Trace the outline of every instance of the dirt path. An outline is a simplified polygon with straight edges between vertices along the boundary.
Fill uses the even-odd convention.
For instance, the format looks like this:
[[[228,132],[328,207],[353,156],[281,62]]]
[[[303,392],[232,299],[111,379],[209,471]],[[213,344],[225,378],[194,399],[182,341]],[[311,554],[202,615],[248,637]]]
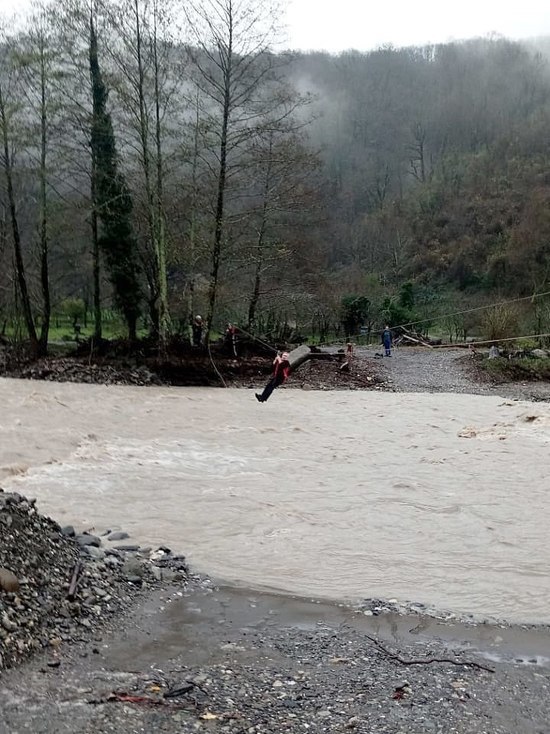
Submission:
[[[469,355],[465,349],[432,349],[407,347],[393,350],[392,358],[379,359],[375,355],[380,349],[365,348],[357,350],[360,355],[369,359],[374,359],[378,362],[382,375],[387,381],[389,387],[398,392],[413,392],[454,393],[488,395],[497,395],[511,399],[540,401],[550,399],[550,383],[545,382],[508,383],[495,385],[489,382],[480,382],[469,367]]]

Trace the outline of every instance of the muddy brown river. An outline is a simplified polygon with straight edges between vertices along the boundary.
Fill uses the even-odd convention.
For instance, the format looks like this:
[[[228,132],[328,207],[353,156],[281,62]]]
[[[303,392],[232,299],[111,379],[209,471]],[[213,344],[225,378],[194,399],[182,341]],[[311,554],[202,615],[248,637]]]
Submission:
[[[186,553],[195,569],[241,585],[330,599],[349,600],[371,597],[422,602],[461,613],[495,616],[513,621],[550,623],[550,545],[547,540],[550,515],[550,405],[508,401],[492,396],[279,390],[267,405],[257,404],[252,391],[209,388],[139,388],[34,382],[0,379],[0,484],[38,499],[39,508],[61,522],[82,529],[123,529],[144,545],[163,543]]]

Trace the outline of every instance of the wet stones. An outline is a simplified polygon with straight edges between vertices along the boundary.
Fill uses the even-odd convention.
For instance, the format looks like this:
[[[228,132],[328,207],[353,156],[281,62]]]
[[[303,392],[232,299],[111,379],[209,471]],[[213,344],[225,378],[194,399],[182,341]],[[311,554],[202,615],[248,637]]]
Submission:
[[[0,616],[0,623],[4,629],[9,632],[12,632],[16,630],[18,626],[16,622],[11,619],[5,611]]]
[[[0,568],[0,589],[7,592],[18,592],[20,585],[18,579],[13,572],[5,568]]]
[[[96,560],[104,560],[106,553],[102,548],[92,545],[88,545],[83,547],[83,548],[90,557]]]
[[[119,531],[114,531],[116,532],[112,532],[107,536],[107,540],[113,542],[111,541],[116,541],[128,539],[130,537],[127,532]]]
[[[8,493],[0,489],[0,667],[11,667],[36,650],[49,647],[52,639],[68,643],[81,640],[102,626],[106,626],[146,588],[162,583],[187,584],[188,573],[185,558],[172,554],[168,549],[142,549],[139,545],[113,546],[109,541],[114,534],[102,539],[88,532],[76,532],[72,526],[61,527],[51,519],[41,515],[36,509],[33,501],[15,493]],[[129,538],[127,533],[117,531],[119,540]]]
[[[105,384],[120,384],[141,386],[162,384],[162,380],[145,366],[138,367],[133,369],[123,365],[89,364],[87,358],[84,362],[74,358],[44,358],[28,364],[7,366],[3,368],[7,374],[20,378],[51,381]]]
[[[122,572],[128,577],[133,579],[136,577],[142,577],[145,573],[145,569],[140,559],[133,557],[128,557],[124,562],[122,566]]]
[[[99,537],[89,534],[85,533],[81,534],[75,536],[75,539],[78,544],[83,547],[88,546],[93,546],[99,548],[101,544],[101,541]]]
[[[357,612],[369,617],[389,614],[405,616],[416,616],[448,621],[453,621],[458,620],[464,624],[470,624],[482,622],[494,624],[499,623],[499,620],[486,616],[482,617],[476,617],[471,614],[458,615],[448,610],[442,609],[419,602],[405,601],[399,601],[396,599],[389,599],[385,600],[373,598],[369,598],[361,601],[357,606]]]

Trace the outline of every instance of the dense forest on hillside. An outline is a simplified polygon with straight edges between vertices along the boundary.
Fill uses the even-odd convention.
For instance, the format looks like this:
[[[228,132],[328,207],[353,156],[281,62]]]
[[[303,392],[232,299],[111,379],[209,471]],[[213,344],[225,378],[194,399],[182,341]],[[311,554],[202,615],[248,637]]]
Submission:
[[[550,290],[550,68],[541,41],[539,47],[491,38],[409,49],[384,48],[368,53],[273,53],[278,16],[268,4],[242,0],[205,0],[176,7],[166,0],[103,0],[93,5],[73,0],[53,3],[3,31],[0,66],[0,334],[28,339],[37,353],[44,353],[59,324],[82,322],[84,335],[150,334],[164,342],[171,333],[186,334],[193,314],[202,313],[209,338],[229,321],[261,334],[289,328],[323,339],[343,327],[348,332],[419,319],[455,339],[470,333],[492,336],[550,332],[550,297],[526,298]],[[522,297],[516,304],[437,320],[437,316]]]

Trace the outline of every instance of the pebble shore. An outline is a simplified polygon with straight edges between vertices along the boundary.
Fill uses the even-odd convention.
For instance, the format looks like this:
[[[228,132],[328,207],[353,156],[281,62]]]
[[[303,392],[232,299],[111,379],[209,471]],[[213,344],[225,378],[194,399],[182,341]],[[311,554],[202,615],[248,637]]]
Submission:
[[[163,581],[171,581],[185,585],[188,575],[185,559],[172,553],[168,548],[149,549],[130,544],[126,533],[116,532],[99,537],[90,532],[76,533],[73,527],[62,527],[37,511],[34,500],[0,489],[0,669],[10,667],[37,651],[45,649],[52,651],[50,665],[55,665],[57,651],[62,643],[77,641],[113,620],[116,615],[126,608],[144,591]]]

